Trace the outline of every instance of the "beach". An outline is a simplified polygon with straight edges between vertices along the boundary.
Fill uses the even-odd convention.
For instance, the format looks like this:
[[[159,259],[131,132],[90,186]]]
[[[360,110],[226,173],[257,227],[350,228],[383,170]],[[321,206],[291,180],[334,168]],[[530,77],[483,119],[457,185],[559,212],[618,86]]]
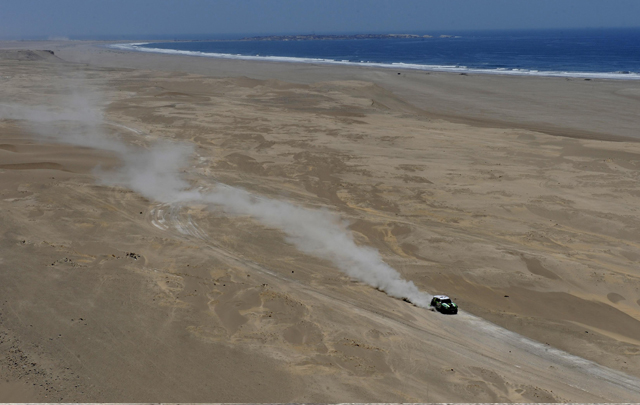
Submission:
[[[638,211],[640,154],[640,81],[482,75],[205,58],[120,51],[90,41],[0,42],[0,82],[6,114],[0,121],[0,399],[7,401],[147,402],[635,402],[640,384],[640,215]],[[93,128],[142,150],[165,140],[189,146],[189,165],[178,172],[193,189],[208,190],[226,186],[247,191],[252,197],[338,216],[358,247],[377,249],[382,260],[426,294],[448,294],[462,309],[451,317],[412,305],[349,276],[329,255],[319,256],[300,248],[291,232],[259,217],[213,204],[161,201],[108,176],[125,165],[116,147],[99,149],[77,141],[62,143],[64,128],[49,133],[46,122],[29,125],[43,109],[65,104],[83,107],[90,102],[101,113]]]

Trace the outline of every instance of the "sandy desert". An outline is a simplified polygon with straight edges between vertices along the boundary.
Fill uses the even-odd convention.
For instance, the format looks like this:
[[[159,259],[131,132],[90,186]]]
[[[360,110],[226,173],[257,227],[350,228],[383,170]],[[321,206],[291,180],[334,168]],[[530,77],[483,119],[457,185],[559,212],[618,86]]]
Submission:
[[[0,401],[127,402],[638,402],[640,393],[640,82],[441,73],[420,71],[259,62],[135,53],[106,48],[102,42],[0,42]],[[449,294],[462,308],[456,316],[441,315],[388,294],[365,272],[351,272],[351,260],[380,259],[425,294]],[[175,190],[186,190],[198,198],[177,198]]]

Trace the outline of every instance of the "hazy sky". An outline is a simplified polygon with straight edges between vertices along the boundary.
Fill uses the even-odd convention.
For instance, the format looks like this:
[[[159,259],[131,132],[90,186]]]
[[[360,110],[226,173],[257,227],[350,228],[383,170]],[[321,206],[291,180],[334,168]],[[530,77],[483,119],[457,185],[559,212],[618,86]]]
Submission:
[[[640,27],[640,0],[99,0],[0,0],[0,37],[14,39],[40,37],[80,37],[111,36],[137,38],[160,35],[182,37],[190,35],[268,33],[396,32],[445,31],[488,29],[583,28],[618,27]]]

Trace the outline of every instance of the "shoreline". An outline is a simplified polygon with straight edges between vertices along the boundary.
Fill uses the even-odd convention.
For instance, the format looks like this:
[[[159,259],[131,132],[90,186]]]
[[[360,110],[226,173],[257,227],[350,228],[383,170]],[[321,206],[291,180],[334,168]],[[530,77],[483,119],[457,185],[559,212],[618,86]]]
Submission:
[[[325,65],[208,58],[116,50],[103,47],[117,42],[79,43],[46,41],[30,44],[30,49],[46,46],[53,49],[63,59],[73,62],[115,68],[149,69],[207,75],[213,77],[245,77],[261,80],[273,79],[302,84],[341,80],[366,80],[390,91],[401,99],[414,111],[420,111],[425,117],[485,127],[525,129],[562,137],[616,141],[634,141],[639,138],[640,119],[637,114],[640,98],[640,81],[594,79],[590,81],[579,79],[527,76],[477,75],[462,76],[457,73],[406,71],[370,67]],[[601,120],[602,116],[609,117],[607,122]],[[13,47],[27,44],[12,43]],[[617,123],[613,127],[608,121]]]
[[[161,41],[114,43],[106,46],[113,49],[136,52],[145,52],[163,54],[238,60],[272,62],[349,66],[420,71],[431,72],[451,73],[464,75],[471,74],[504,76],[547,77],[590,80],[596,79],[609,80],[640,80],[640,73],[558,71],[543,71],[523,69],[484,69],[461,66],[430,65],[399,62],[390,63],[365,61],[356,62],[352,61],[314,58],[275,56],[259,56],[223,53],[192,51],[145,47],[141,46],[156,43],[202,42],[204,41],[179,41]]]

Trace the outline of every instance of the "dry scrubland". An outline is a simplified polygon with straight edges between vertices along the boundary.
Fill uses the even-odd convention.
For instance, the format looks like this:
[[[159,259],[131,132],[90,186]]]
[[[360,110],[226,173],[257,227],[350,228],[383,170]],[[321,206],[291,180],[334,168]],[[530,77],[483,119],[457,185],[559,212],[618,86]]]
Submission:
[[[599,81],[568,83],[563,79],[489,78],[405,72],[406,79],[419,75],[413,95],[402,96],[408,85],[393,71],[370,71],[325,69],[330,79],[300,84],[306,66],[299,67],[295,82],[234,77],[225,61],[196,61],[191,71],[208,62],[222,74],[189,73],[189,67],[171,72],[137,66],[156,56],[98,52],[94,65],[67,63],[50,54],[4,51],[0,66],[1,105],[59,106],[77,94],[100,95],[91,99],[105,113],[100,128],[106,134],[145,147],[167,139],[194,145],[194,153],[181,175],[194,187],[210,188],[218,182],[248,190],[255,195],[339,213],[359,245],[376,248],[386,261],[425,292],[451,294],[465,312],[453,318],[415,307],[347,277],[330,262],[298,251],[280,230],[265,226],[248,215],[232,215],[202,204],[159,204],[123,187],[105,185],[95,167],[107,172],[122,165],[114,153],[40,140],[23,121],[3,118],[0,124],[0,391],[5,399],[84,401],[308,401],[480,402],[633,401],[640,375],[640,213],[640,144],[633,139],[606,138],[607,128],[634,128],[633,115],[615,116],[617,101],[623,113],[639,105],[639,83]],[[567,105],[582,91],[610,101],[589,131],[569,124],[563,137],[561,108],[556,116],[540,98],[530,117],[550,116],[511,126],[503,119],[478,121],[484,101],[476,95],[497,83],[505,95],[516,85],[535,94],[538,83],[565,91]],[[433,113],[447,106],[417,103],[421,93],[466,79],[473,109]],[[538,341],[541,345],[523,346],[515,336],[477,317]],[[561,355],[554,347],[614,370],[602,369]],[[77,61],[86,56],[67,46],[58,53]],[[567,119],[582,123],[575,111]],[[266,74],[255,64],[256,77]]]

